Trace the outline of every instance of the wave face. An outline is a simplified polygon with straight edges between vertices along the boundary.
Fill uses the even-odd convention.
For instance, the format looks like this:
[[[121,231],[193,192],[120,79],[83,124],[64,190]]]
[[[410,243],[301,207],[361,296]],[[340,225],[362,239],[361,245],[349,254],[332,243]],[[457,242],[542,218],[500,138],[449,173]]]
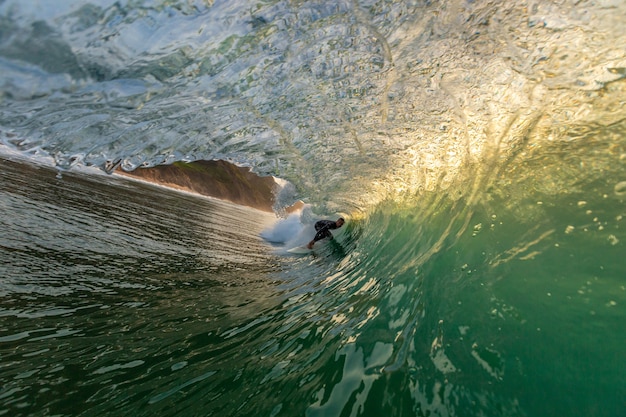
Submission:
[[[1,135],[4,144],[28,157],[51,156],[62,171],[79,164],[128,169],[194,159],[223,159],[289,180],[296,191],[285,199],[304,198],[318,213],[347,212],[350,220],[337,234],[335,244],[321,245],[312,256],[271,258],[239,218],[229,218],[246,235],[233,237],[226,231],[206,231],[231,250],[194,259],[194,247],[204,248],[207,233],[189,234],[179,246],[117,251],[76,256],[90,234],[108,236],[106,224],[88,203],[75,210],[72,186],[28,188],[33,173],[7,176],[5,228],[19,237],[1,248],[9,260],[3,275],[13,277],[4,293],[14,301],[3,310],[4,354],[20,371],[2,370],[4,408],[75,416],[95,410],[104,414],[212,415],[432,415],[451,416],[620,415],[624,410],[626,363],[622,337],[626,302],[624,254],[626,203],[626,121],[624,108],[626,65],[626,8],[622,1],[569,2],[395,1],[308,2],[100,1],[80,3],[5,1],[0,4]],[[42,234],[31,248],[29,218],[47,221],[57,203],[72,213],[86,211],[81,230],[59,243]],[[179,229],[188,211],[170,213],[166,203],[149,205],[152,222],[144,227],[158,238],[160,222],[170,225],[163,243],[202,226],[202,219]],[[64,312],[65,328],[47,319],[41,340],[28,320],[66,307],[86,296],[85,310]],[[132,290],[100,301],[102,266],[111,264],[115,289],[133,286]],[[49,260],[59,263],[60,290],[28,268],[34,261],[43,272]],[[177,299],[155,295],[145,281],[163,276],[169,277]],[[112,242],[142,234],[131,222],[116,217]],[[224,277],[212,276],[212,262],[223,260],[234,267]],[[315,216],[310,214],[286,226],[305,231]],[[135,213],[150,197],[125,196]],[[44,297],[14,295],[45,287]],[[56,403],[50,392],[81,401]],[[146,250],[158,266],[142,268]],[[98,356],[98,346],[124,355]],[[66,276],[84,277],[79,291]],[[265,235],[284,235],[283,222]],[[101,313],[101,305],[119,307],[121,312]],[[241,238],[254,249],[241,255]],[[130,261],[132,278],[126,285],[125,266]],[[70,340],[66,330],[87,329]],[[201,287],[207,296],[185,289]],[[152,306],[165,304],[165,316]],[[72,405],[87,404],[75,413]]]
[[[25,152],[50,154],[61,169],[80,163],[110,169],[120,163],[127,170],[182,160],[223,159],[292,181],[306,198],[365,206],[392,193],[436,188],[465,182],[482,166],[503,163],[530,148],[558,142],[569,144],[587,141],[589,132],[623,120],[624,77],[626,73],[624,6],[622,2],[510,2],[506,5],[471,1],[426,2],[422,1],[262,2],[149,1],[143,2],[106,0],[47,4],[9,0],[1,3],[0,68],[3,74],[1,123],[4,142]]]

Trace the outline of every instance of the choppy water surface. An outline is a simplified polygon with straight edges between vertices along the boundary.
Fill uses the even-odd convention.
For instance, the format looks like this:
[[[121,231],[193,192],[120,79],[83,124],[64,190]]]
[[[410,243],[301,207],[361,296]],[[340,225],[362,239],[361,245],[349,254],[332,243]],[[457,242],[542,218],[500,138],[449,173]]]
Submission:
[[[185,409],[203,410],[210,398],[218,397],[225,376],[208,378],[223,368],[233,377],[239,358],[245,358],[244,340],[235,336],[256,319],[266,322],[268,313],[280,303],[279,292],[269,273],[279,266],[256,234],[274,218],[266,213],[139,184],[97,177],[89,179],[69,174],[58,180],[52,170],[19,165],[3,160],[2,167],[1,328],[0,344],[2,392],[0,409],[4,415],[127,415],[138,412],[163,415],[168,408],[183,415]],[[173,406],[186,394],[208,384],[217,390],[178,408]]]
[[[111,169],[119,164],[126,169],[181,160],[226,159],[252,167],[257,172],[286,178],[296,185],[300,196],[328,209],[365,208],[394,192],[429,190],[462,182],[466,164],[502,163],[526,147],[583,140],[580,133],[623,120],[626,53],[620,45],[626,44],[626,8],[622,1],[551,1],[494,3],[483,1],[270,1],[253,4],[245,1],[155,0],[141,2],[104,0],[47,2],[7,0],[0,4],[0,57],[2,104],[0,108],[1,139],[28,155],[48,154],[63,168],[82,163]]]
[[[607,181],[593,184],[595,193],[582,200],[575,196],[522,191],[523,202],[512,208],[509,200],[492,192],[489,203],[470,204],[431,194],[411,203],[384,203],[365,220],[351,222],[337,235],[335,244],[320,244],[312,256],[282,257],[257,234],[274,221],[271,215],[135,183],[67,175],[57,180],[53,171],[2,161],[2,279],[0,355],[2,359],[0,409],[7,415],[346,415],[588,415],[618,416],[624,409],[626,355],[621,330],[626,314],[625,266],[622,261],[624,200]],[[517,185],[507,185],[500,192],[520,192]]]

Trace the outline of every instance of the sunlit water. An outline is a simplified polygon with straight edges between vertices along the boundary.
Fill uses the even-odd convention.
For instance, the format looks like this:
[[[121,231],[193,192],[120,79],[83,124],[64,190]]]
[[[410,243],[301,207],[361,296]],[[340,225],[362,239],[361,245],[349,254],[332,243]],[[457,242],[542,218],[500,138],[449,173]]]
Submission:
[[[626,314],[623,217],[626,213],[623,197],[600,191],[586,200],[529,193],[524,207],[508,208],[508,202],[494,195],[491,204],[471,206],[432,194],[410,204],[385,203],[364,220],[348,224],[330,244],[319,243],[314,253],[300,257],[281,257],[277,248],[261,240],[258,233],[275,227],[272,215],[150,186],[114,179],[66,174],[59,180],[53,171],[2,161],[2,213],[1,408],[5,415],[342,415],[346,413],[368,415],[621,415],[624,409],[626,355],[621,331]],[[536,211],[535,219],[520,221],[517,211]]]
[[[267,321],[271,311],[281,304],[280,290],[270,272],[280,265],[261,242],[257,233],[274,218],[266,213],[135,183],[103,178],[80,178],[69,174],[58,180],[52,170],[16,165],[3,159],[1,195],[2,199],[1,331],[0,342],[2,393],[2,415],[130,415],[140,410],[151,415],[163,415],[167,409],[186,415],[183,410],[218,410],[220,385],[233,376],[239,366],[252,359],[245,354],[245,339],[251,335],[237,329],[252,328],[254,320]],[[203,399],[180,407],[172,407],[193,390]],[[214,406],[206,408],[210,398]]]
[[[0,140],[13,162],[1,161],[0,414],[10,416],[158,415],[163,416],[624,416],[626,408],[626,356],[623,333],[626,311],[625,221],[626,211],[626,11],[624,1],[566,2],[270,1],[254,4],[242,1],[6,1],[0,2]],[[90,164],[104,171],[185,160],[222,158],[292,182],[278,197],[277,211],[300,197],[310,204],[303,213],[277,221],[273,215],[78,169]],[[310,238],[314,219],[342,214],[349,220],[331,243],[319,243],[313,253],[295,258],[285,250]],[[35,166],[42,159],[58,171]]]

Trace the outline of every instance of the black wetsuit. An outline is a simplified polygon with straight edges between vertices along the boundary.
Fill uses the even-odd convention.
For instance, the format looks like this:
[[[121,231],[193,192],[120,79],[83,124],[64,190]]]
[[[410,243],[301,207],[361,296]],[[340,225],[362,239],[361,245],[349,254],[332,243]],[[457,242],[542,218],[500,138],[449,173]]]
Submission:
[[[335,221],[329,220],[321,220],[316,222],[314,226],[317,232],[313,240],[315,242],[316,242],[324,238],[328,237],[332,239],[333,237],[329,230],[333,229],[337,229],[338,227]]]

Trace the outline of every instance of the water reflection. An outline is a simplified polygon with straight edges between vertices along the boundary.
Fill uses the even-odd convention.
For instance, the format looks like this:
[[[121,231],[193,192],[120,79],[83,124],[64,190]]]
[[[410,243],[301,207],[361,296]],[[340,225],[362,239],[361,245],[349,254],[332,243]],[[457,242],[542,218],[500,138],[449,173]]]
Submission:
[[[270,273],[278,268],[277,261],[256,235],[273,216],[257,211],[109,178],[88,178],[66,173],[59,181],[53,171],[3,160],[1,176],[3,244],[1,248],[4,260],[1,266],[0,349],[4,365],[0,371],[4,389],[2,407],[13,415],[29,415],[46,410],[53,414],[79,415],[83,412],[114,415],[128,406],[128,395],[137,397],[147,390],[161,403],[177,391],[187,391],[223,367],[235,370],[233,359],[241,349],[242,339],[236,337],[238,328],[250,334],[255,318],[271,317],[271,312],[281,301]],[[133,394],[124,394],[123,387],[132,387]],[[251,256],[240,257],[241,247]]]

